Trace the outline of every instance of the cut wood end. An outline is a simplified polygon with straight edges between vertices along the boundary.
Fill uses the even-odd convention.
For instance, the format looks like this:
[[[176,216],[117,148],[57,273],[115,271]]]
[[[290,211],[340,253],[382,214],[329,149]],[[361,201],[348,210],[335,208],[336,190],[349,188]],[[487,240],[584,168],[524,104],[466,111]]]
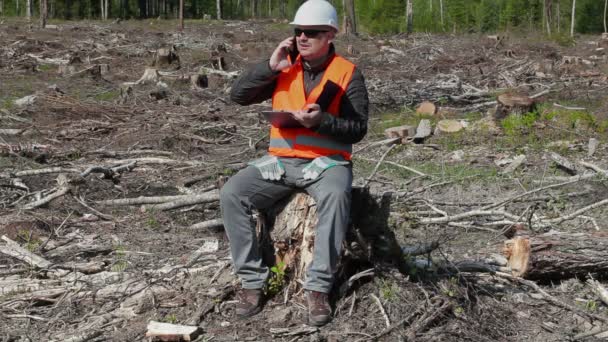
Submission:
[[[504,106],[513,107],[517,106],[518,107],[528,107],[534,105],[534,100],[528,96],[505,93],[498,96],[498,102]]]
[[[436,128],[436,132],[453,133],[460,131],[464,128],[464,127],[461,122],[456,120],[450,119],[443,119],[445,120],[440,120],[437,124]]]
[[[146,337],[152,337],[157,338],[163,341],[193,341],[197,336],[200,331],[200,327],[194,326],[178,325],[174,324],[158,322],[154,321],[149,321],[147,328]]]
[[[388,138],[402,138],[411,137],[415,135],[415,132],[416,128],[412,126],[406,125],[402,125],[404,126],[391,127],[385,130],[385,136]]]
[[[523,277],[526,273],[528,269],[528,265],[530,256],[530,243],[529,239],[517,237],[517,238],[510,240],[504,242],[503,254],[508,258],[508,265],[512,271],[512,275],[518,277]]]
[[[417,107],[416,112],[418,114],[428,114],[433,115],[436,113],[437,109],[435,105],[432,102],[426,101],[424,102],[423,102]]]

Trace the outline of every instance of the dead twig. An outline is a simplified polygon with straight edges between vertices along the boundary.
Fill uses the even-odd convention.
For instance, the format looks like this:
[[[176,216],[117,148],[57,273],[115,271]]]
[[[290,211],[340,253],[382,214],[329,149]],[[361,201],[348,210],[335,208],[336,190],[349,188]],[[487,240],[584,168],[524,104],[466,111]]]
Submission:
[[[375,294],[371,294],[370,296],[371,296],[379,307],[380,311],[384,317],[387,328],[391,326],[390,320],[380,300]]]
[[[378,170],[379,166],[381,165],[383,161],[390,152],[396,145],[391,145],[385,152],[375,166],[371,173],[367,178],[363,185],[363,187],[367,187],[369,183],[374,176]]]

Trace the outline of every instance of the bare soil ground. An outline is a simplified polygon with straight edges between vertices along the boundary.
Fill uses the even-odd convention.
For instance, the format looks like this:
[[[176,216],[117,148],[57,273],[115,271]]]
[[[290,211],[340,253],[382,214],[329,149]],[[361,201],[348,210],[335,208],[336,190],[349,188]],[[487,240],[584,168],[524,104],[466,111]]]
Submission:
[[[427,255],[407,257],[406,271],[385,260],[358,269],[374,268],[373,276],[360,278],[343,296],[333,295],[335,318],[321,329],[303,327],[307,316],[299,293],[280,292],[270,298],[261,314],[245,321],[234,318],[235,279],[231,269],[227,242],[221,224],[199,229],[192,225],[220,218],[216,199],[218,180],[229,176],[266,151],[268,128],[258,115],[261,106],[241,107],[230,102],[228,94],[233,77],[249,65],[268,57],[277,42],[289,34],[289,26],[278,22],[189,22],[184,32],[176,32],[174,22],[152,20],[119,23],[63,22],[42,31],[23,22],[0,18],[0,234],[48,261],[48,265],[0,254],[0,341],[142,341],[149,321],[201,326],[199,341],[541,341],[600,340],[608,327],[607,305],[580,276],[555,277],[528,282],[491,269],[458,271],[460,261],[479,261],[501,252],[506,229],[523,226],[528,235],[562,234],[600,241],[606,237],[608,94],[607,44],[598,37],[577,37],[575,45],[565,47],[534,36],[506,35],[500,42],[481,35],[438,35],[337,37],[337,51],[357,63],[366,76],[371,103],[369,135],[354,149],[355,185],[368,184],[374,194],[390,196],[390,227],[403,247],[435,242],[440,246]],[[462,132],[435,134],[420,144],[381,145],[385,128],[407,124],[416,125],[421,118],[462,120],[467,126]],[[506,92],[538,96],[535,112],[497,122],[490,119],[497,95]],[[115,199],[199,194],[212,198],[170,208],[159,206],[176,198],[134,205],[106,202]],[[156,68],[158,79],[138,82],[159,48],[175,46],[180,63]],[[440,107],[436,115],[416,115],[414,108],[425,99]],[[575,163],[575,170],[565,171],[550,158],[553,151]],[[525,161],[511,172],[505,172],[516,155],[526,155]],[[206,75],[206,84],[191,85],[191,75]],[[599,265],[592,277],[606,280],[605,266]],[[592,137],[600,143],[591,156],[589,142]],[[15,102],[33,94],[29,105]]]

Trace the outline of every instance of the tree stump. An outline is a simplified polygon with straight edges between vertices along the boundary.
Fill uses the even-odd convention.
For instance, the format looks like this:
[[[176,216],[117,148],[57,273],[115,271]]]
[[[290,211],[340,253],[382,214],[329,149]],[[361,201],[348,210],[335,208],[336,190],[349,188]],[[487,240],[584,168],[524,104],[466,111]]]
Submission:
[[[519,236],[505,242],[503,252],[508,258],[508,264],[511,268],[513,275],[523,277],[527,279],[544,281],[564,279],[574,277],[586,278],[590,274],[597,274],[599,278],[605,278],[608,271],[608,234],[600,232],[590,233],[553,233],[536,236]]]
[[[305,273],[313,258],[315,230],[317,221],[316,205],[312,197],[303,192],[298,192],[276,204],[273,208],[262,213],[258,220],[258,236],[264,260],[267,265],[276,265],[282,262],[286,267],[286,272],[290,281],[289,285],[298,289],[305,279]],[[402,254],[401,249],[388,225],[388,219],[390,203],[390,196],[374,197],[364,188],[353,188],[352,195],[351,223],[345,239],[336,277],[337,284],[348,279],[355,271],[378,261],[400,261]]]
[[[499,96],[497,100],[498,104],[494,115],[494,119],[499,120],[503,119],[511,114],[517,114],[521,115],[533,111],[535,103],[533,99],[527,96],[523,95],[510,94],[506,93]]]
[[[169,48],[161,48],[156,51],[154,55],[154,60],[153,58],[152,66],[159,68],[166,68],[172,65],[176,69],[180,69],[180,60],[176,49],[174,45]]]

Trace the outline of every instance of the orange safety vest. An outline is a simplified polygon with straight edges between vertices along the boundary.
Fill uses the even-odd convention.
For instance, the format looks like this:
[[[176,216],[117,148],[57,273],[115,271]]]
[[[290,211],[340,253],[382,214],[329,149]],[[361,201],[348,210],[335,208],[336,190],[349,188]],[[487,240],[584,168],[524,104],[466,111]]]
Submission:
[[[325,107],[321,103],[322,110],[328,112],[336,117],[340,115],[340,102],[351,80],[355,65],[342,57],[336,54],[325,71],[322,79],[306,98],[305,93],[302,62],[300,55],[292,67],[282,71],[278,78],[276,87],[272,97],[272,106],[274,110],[301,110],[308,104],[319,103],[324,97],[326,101]],[[328,136],[316,133],[307,128],[280,128],[272,126],[270,132],[269,154],[280,157],[314,158],[339,154],[347,160],[351,160],[352,145],[339,142]],[[327,100],[328,89],[332,88],[333,92]]]

